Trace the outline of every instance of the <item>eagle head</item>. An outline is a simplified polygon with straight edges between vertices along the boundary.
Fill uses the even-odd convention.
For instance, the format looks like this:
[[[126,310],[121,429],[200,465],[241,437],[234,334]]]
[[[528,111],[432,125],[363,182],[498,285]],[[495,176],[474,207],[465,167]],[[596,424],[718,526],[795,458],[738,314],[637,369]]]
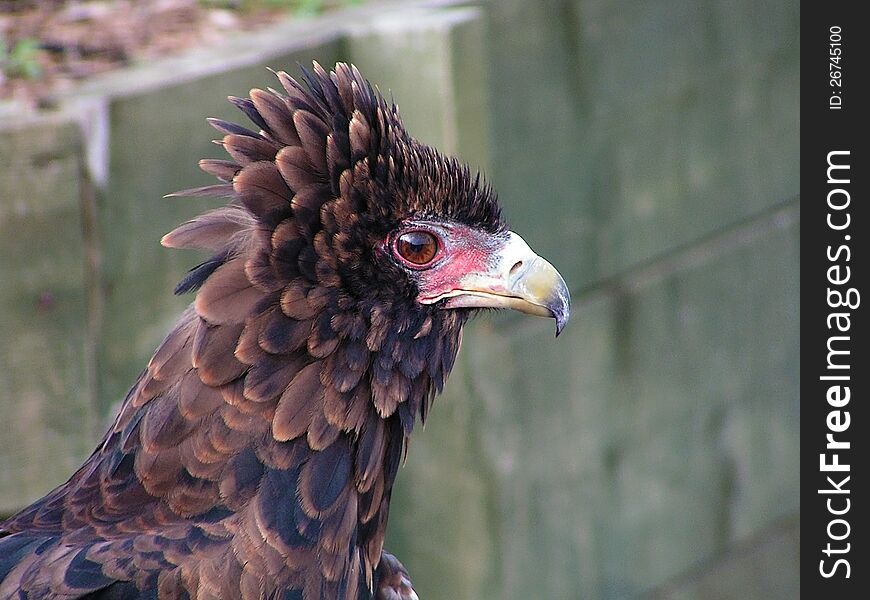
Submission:
[[[233,160],[203,159],[200,166],[226,183],[181,193],[196,194],[225,193],[235,199],[229,206],[185,224],[162,239],[164,246],[203,247],[219,251],[213,258],[194,269],[177,288],[182,292],[202,287],[195,302],[196,311],[208,324],[245,323],[234,355],[255,373],[264,353],[297,356],[300,363],[326,360],[320,376],[324,386],[341,394],[353,393],[362,381],[383,418],[400,408],[407,433],[420,409],[424,419],[434,389],[440,391],[458,350],[462,326],[473,312],[488,308],[507,308],[555,319],[557,336],[570,316],[568,287],[554,267],[505,226],[494,190],[464,165],[415,140],[406,132],[396,105],[388,103],[352,66],[340,63],[329,73],[315,63],[314,72],[303,71],[305,86],[283,72],[277,74],[287,94],[253,89],[249,98],[230,98],[260,129],[256,132],[215,118],[209,121],[226,136],[220,141]],[[284,431],[276,419],[276,432],[288,439],[299,430]]]

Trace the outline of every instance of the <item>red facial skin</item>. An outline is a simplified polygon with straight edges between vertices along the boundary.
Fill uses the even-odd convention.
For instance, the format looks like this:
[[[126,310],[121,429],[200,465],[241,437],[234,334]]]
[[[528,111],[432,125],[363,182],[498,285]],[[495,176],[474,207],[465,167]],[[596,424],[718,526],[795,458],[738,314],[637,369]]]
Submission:
[[[529,314],[556,318],[557,336],[569,316],[570,296],[563,279],[551,264],[536,254],[520,236],[509,231],[490,233],[461,224],[413,220],[409,220],[383,242],[382,251],[388,252],[394,261],[404,268],[417,287],[417,302],[424,305],[434,305],[448,309],[478,309],[487,308],[510,309]],[[429,236],[438,240],[437,251],[430,246]],[[407,234],[421,232],[429,234],[403,237]],[[421,264],[431,253],[432,259]]]
[[[454,290],[461,289],[461,280],[470,273],[484,273],[491,269],[494,261],[493,257],[505,242],[505,237],[454,223],[443,223],[428,221],[409,221],[385,240],[385,250],[400,264],[409,270],[419,289],[418,301],[425,304],[430,304],[437,298]],[[439,248],[433,259],[426,264],[420,265],[412,263],[402,257],[396,249],[396,241],[402,234],[417,230],[429,232],[438,240]]]

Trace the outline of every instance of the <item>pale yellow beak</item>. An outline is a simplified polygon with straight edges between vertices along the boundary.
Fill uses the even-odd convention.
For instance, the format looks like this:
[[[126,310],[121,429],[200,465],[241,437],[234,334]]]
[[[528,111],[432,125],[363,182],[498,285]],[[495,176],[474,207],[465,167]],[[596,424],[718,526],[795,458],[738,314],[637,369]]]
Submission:
[[[446,308],[506,308],[533,315],[555,318],[556,323],[556,336],[560,334],[570,315],[570,296],[567,286],[558,271],[547,261],[535,253],[519,235],[509,231],[504,245],[493,255],[490,267],[486,272],[469,273],[462,278],[456,288],[431,300],[436,301],[446,299]]]

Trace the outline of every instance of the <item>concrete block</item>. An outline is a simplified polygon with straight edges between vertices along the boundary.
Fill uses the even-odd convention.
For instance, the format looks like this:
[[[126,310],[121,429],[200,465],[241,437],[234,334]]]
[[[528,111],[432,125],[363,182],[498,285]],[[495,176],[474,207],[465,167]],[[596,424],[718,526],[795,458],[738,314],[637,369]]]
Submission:
[[[0,345],[0,483],[0,515],[7,514],[66,480],[97,442],[95,392],[88,377],[88,339],[84,324],[89,321],[85,283],[86,263],[81,215],[82,167],[78,130],[73,123],[60,117],[43,124],[26,123],[4,131],[0,154],[0,328],[4,344]]]

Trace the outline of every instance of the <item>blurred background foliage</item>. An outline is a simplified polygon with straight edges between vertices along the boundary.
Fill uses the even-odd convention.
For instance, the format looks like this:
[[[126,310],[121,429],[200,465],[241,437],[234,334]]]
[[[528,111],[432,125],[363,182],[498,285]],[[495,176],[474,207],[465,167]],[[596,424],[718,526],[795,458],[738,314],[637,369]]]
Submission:
[[[40,47],[39,41],[33,38],[23,38],[8,46],[4,40],[0,40],[0,65],[4,78],[22,77],[28,79],[37,79],[43,74],[38,58]]]
[[[223,98],[275,83],[264,66],[297,71],[296,63],[350,61],[397,100],[412,134],[483,169],[498,191],[511,226],[560,269],[573,291],[573,321],[555,342],[549,322],[507,315],[485,316],[471,324],[455,371],[425,430],[417,431],[395,492],[387,547],[405,562],[423,599],[791,599],[799,596],[798,558],[799,306],[799,7],[798,2],[590,0],[541,0],[347,2],[195,1],[139,2],[127,17],[148,15],[149,27],[104,27],[83,47],[82,19],[107,2],[56,2],[42,29],[15,20],[31,2],[0,2],[0,91],[0,339],[9,341],[0,348],[0,512],[11,512],[64,480],[91,450],[112,410],[189,298],[172,298],[170,290],[199,257],[159,247],[159,236],[216,201],[161,199],[169,191],[210,182],[196,167],[197,158],[218,155],[203,117],[242,119]]]
[[[229,34],[260,29],[272,22],[289,18],[309,18],[340,9],[362,5],[366,0],[11,0],[0,0],[0,99],[18,98],[28,104],[36,104],[96,74],[174,54],[194,46],[216,44]]]
[[[255,11],[265,9],[280,9],[300,15],[307,16],[319,14],[325,10],[362,4],[363,0],[240,0],[197,0],[203,5],[207,7],[223,8],[244,11]]]

